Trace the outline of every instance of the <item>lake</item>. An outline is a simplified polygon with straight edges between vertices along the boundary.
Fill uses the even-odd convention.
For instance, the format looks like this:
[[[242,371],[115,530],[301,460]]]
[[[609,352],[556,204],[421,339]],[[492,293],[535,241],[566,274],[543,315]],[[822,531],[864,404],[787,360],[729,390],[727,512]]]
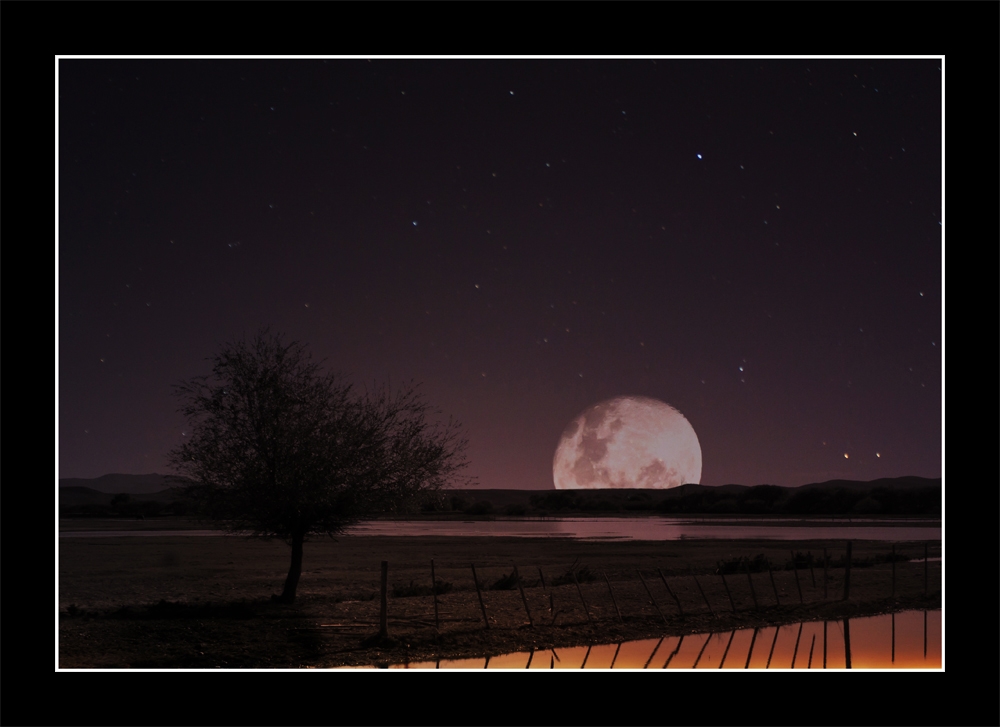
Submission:
[[[807,520],[736,518],[692,518],[658,517],[638,518],[620,517],[568,518],[520,518],[468,521],[420,520],[374,521],[352,526],[343,534],[363,536],[441,536],[474,537],[493,536],[512,537],[559,538],[586,540],[643,540],[720,539],[815,540],[843,539],[897,541],[941,540],[941,521],[913,520],[883,520],[872,518],[828,518]],[[59,537],[186,536],[221,536],[223,531],[206,529],[180,530],[150,530],[62,530]]]

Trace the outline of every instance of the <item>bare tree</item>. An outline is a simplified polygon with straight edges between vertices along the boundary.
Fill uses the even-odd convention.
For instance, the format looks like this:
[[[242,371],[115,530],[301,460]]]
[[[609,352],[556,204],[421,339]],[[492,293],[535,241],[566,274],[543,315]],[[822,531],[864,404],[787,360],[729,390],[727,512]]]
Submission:
[[[361,520],[410,507],[420,493],[441,488],[464,468],[466,442],[457,423],[431,421],[439,412],[424,401],[413,383],[394,390],[385,385],[359,395],[339,377],[322,371],[299,342],[284,343],[279,335],[263,330],[251,338],[225,344],[213,360],[212,374],[184,380],[174,388],[190,426],[185,439],[170,455],[174,469],[199,483],[190,487],[204,514],[230,532],[264,538],[281,538],[291,545],[291,564],[280,601],[293,602],[301,572],[303,544],[312,535],[332,535]]]

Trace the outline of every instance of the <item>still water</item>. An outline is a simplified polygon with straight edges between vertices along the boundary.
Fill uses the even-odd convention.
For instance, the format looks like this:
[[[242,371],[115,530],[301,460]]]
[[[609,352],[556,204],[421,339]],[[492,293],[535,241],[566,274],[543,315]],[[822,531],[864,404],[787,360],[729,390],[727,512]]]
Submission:
[[[774,540],[844,539],[897,541],[941,540],[940,522],[917,521],[913,522],[864,519],[783,520],[738,518],[696,520],[689,518],[625,518],[607,517],[603,518],[573,518],[519,519],[488,521],[376,521],[355,526],[347,532],[356,535],[407,536],[430,535],[536,537],[567,538],[583,540],[634,540],[729,539],[756,538]]]
[[[941,540],[940,521],[921,521],[830,518],[807,520],[732,518],[703,519],[654,517],[641,518],[600,517],[586,518],[510,519],[487,521],[373,521],[348,528],[344,535],[393,536],[467,536],[542,537],[587,540],[619,540],[746,539],[795,540],[844,539],[898,541]],[[223,536],[220,530],[108,530],[74,531],[60,531],[60,537],[178,536]]]
[[[389,668],[451,669],[691,669],[940,669],[942,665],[941,610],[915,611],[845,620],[809,622],[782,626],[668,637],[611,644],[521,652],[485,658],[417,662],[393,665]]]

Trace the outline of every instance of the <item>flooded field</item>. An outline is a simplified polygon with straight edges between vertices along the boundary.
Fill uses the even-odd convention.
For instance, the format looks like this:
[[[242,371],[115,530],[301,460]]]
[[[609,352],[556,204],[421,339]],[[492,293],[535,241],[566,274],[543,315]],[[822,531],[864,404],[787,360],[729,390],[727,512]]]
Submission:
[[[782,626],[705,633],[596,645],[522,652],[484,658],[429,661],[394,664],[388,668],[431,669],[668,669],[937,669],[942,667],[941,610],[916,611],[833,621],[816,621]]]

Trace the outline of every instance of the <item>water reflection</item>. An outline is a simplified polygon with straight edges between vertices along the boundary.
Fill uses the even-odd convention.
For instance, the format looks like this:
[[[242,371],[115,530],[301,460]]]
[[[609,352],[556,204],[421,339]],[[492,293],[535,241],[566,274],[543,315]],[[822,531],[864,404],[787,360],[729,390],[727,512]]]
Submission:
[[[544,669],[566,668],[571,669],[704,669],[805,669],[820,668],[817,642],[822,641],[822,668],[844,669],[941,668],[941,610],[928,611],[907,611],[894,614],[834,621],[805,622],[799,624],[667,637],[618,643],[523,652],[473,659],[444,660],[396,665],[391,668]],[[761,648],[769,641],[769,649]]]
[[[373,521],[348,528],[344,535],[381,536],[539,537],[618,541],[629,540],[736,539],[751,538],[773,540],[845,539],[899,541],[940,540],[941,529],[938,521],[916,521],[828,518],[808,520],[779,520],[764,518],[717,518],[700,520],[670,517],[609,517],[575,518],[518,519],[485,521]],[[197,536],[223,536],[222,530],[105,530],[77,531],[60,529],[60,537],[80,538],[138,536],[156,537]],[[133,527],[133,523],[121,522],[121,528]],[[74,526],[61,523],[61,528]]]
[[[451,536],[555,537],[588,540],[657,540],[757,538],[771,540],[845,539],[900,541],[907,540],[939,540],[941,530],[939,522],[920,521],[903,524],[897,520],[827,518],[801,521],[745,518],[718,518],[701,520],[669,517],[623,518],[616,517],[570,518],[496,520],[492,521],[375,521],[354,526],[346,532],[350,535],[410,536],[430,535]]]

